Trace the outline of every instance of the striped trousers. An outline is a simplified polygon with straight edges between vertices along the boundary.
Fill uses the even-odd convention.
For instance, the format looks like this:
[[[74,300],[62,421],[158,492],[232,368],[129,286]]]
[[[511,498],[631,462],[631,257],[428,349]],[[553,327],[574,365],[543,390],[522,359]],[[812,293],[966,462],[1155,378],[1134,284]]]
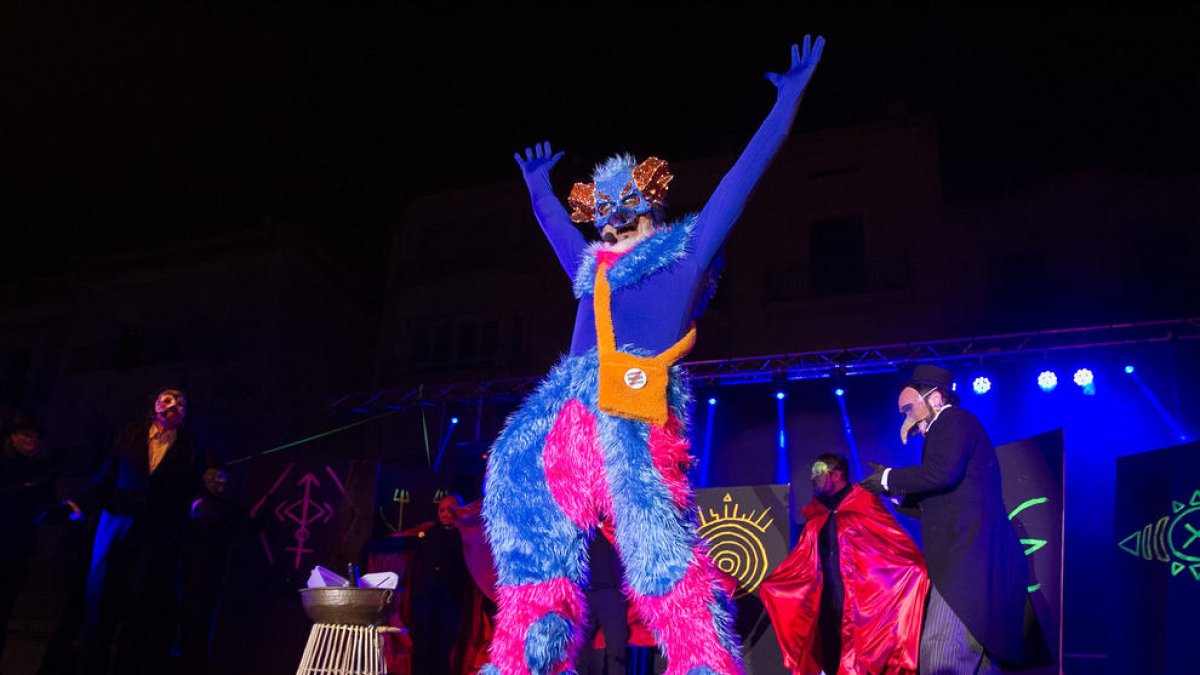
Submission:
[[[919,667],[920,675],[1001,675],[1002,671],[986,654],[982,646],[971,634],[945,601],[935,586],[931,584],[920,646]]]

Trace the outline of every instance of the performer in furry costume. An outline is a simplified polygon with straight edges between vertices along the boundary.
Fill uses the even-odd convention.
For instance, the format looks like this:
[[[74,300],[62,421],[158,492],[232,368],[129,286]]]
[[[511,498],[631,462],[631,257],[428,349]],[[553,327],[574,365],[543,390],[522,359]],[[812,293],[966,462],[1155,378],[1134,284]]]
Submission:
[[[564,153],[552,153],[548,141],[517,155],[537,218],[580,299],[570,351],[510,419],[490,453],[482,510],[497,567],[499,612],[487,673],[544,675],[572,667],[585,603],[579,586],[585,581],[587,539],[601,518],[610,518],[625,571],[625,592],[668,659],[667,675],[741,673],[740,647],[733,631],[728,597],[696,531],[695,509],[685,471],[690,464],[685,415],[689,395],[678,363],[696,339],[693,323],[708,296],[715,257],[753,188],[784,141],[823,48],[823,39],[805,37],[803,52],[794,44],[789,71],[766,76],[779,88],[775,105],[701,212],[667,225],[662,216],[671,175],[667,162],[651,157],[639,164],[628,155],[613,157],[596,168],[592,184],[576,184],[569,195],[570,215],[552,193],[548,172]],[[589,246],[573,222],[593,221],[602,241]]]

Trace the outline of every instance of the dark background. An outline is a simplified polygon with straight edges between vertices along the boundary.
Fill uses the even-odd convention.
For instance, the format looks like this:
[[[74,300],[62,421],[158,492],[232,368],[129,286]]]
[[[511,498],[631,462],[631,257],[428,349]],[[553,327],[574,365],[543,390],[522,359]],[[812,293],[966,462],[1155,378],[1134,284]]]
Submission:
[[[349,7],[300,2],[129,4],[81,7],[68,3],[12,2],[0,9],[0,211],[8,225],[6,277],[60,271],[103,251],[279,222],[302,226],[363,266],[365,285],[384,264],[380,245],[410,196],[438,188],[512,177],[511,153],[518,146],[548,137],[570,151],[564,175],[584,175],[583,161],[622,148],[680,159],[736,152],[757,125],[774,89],[752,74],[786,66],[786,46],[807,32],[825,34],[829,44],[799,120],[797,131],[846,125],[900,113],[933,113],[939,122],[946,198],[1004,194],[1044,175],[1088,166],[1167,174],[1195,166],[1200,114],[1200,52],[1195,39],[1200,16],[1195,3],[1104,9],[1080,5],[967,9],[923,4],[905,9],[800,3],[573,4],[570,9],[547,9],[531,3],[457,3],[453,9],[414,8],[410,3],[359,3]]]

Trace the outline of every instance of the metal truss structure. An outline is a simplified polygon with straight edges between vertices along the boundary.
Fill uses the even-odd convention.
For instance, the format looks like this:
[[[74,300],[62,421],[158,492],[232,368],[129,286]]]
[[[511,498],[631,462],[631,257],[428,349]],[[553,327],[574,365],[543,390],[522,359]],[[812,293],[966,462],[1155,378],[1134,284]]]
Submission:
[[[1071,328],[955,339],[814,351],[685,363],[693,387],[726,386],[767,382],[888,373],[916,363],[978,361],[1055,353],[1061,351],[1150,344],[1200,339],[1200,317],[1182,319]],[[477,403],[487,400],[518,400],[532,390],[542,376],[527,377],[421,386],[407,389],[390,389],[341,395],[331,402],[332,408],[359,413],[371,413],[447,403]]]

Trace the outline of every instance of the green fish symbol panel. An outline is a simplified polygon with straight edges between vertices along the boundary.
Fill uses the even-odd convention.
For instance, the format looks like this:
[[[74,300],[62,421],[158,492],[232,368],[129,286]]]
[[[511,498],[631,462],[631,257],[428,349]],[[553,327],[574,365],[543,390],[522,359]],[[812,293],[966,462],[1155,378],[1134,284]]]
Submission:
[[[1186,504],[1179,501],[1172,501],[1171,508],[1172,513],[1163,516],[1128,535],[1117,544],[1120,548],[1130,554],[1148,561],[1170,563],[1171,576],[1178,576],[1186,569],[1196,581],[1200,582],[1200,489],[1196,489]]]

